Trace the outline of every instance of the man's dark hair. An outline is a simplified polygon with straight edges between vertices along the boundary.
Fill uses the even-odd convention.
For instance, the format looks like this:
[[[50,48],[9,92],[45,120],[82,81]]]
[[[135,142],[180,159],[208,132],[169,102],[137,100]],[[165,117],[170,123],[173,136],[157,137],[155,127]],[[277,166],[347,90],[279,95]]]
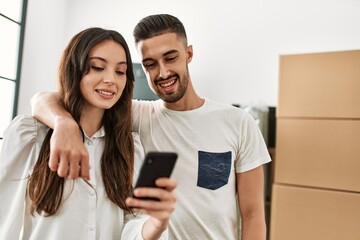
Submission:
[[[178,37],[182,38],[184,40],[184,44],[187,45],[187,39],[186,32],[184,26],[181,21],[177,18],[171,15],[167,14],[159,14],[155,15],[151,15],[141,19],[134,29],[133,34],[135,41],[136,46],[140,41],[144,40],[160,35],[164,33],[176,33]]]

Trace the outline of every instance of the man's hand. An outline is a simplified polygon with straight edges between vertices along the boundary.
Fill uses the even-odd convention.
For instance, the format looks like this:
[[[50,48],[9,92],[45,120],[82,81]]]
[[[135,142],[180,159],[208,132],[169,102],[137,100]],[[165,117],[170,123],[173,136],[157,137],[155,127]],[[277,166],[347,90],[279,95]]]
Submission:
[[[82,134],[76,122],[72,120],[70,122],[67,118],[57,117],[54,124],[54,131],[51,138],[50,143],[50,153],[49,166],[52,171],[57,171],[58,175],[62,177],[68,177],[72,179],[75,179],[79,177],[82,177],[88,180],[90,179],[89,168],[89,158],[88,153],[83,142]]]
[[[31,98],[32,114],[37,120],[54,129],[50,142],[50,154],[49,165],[50,169],[57,172],[59,176],[64,177],[68,176],[73,179],[78,177],[82,177],[89,180],[89,157],[82,140],[82,134],[77,124],[69,112],[68,113],[59,102],[59,98],[57,92],[38,92]]]
[[[135,198],[129,197],[126,200],[126,204],[133,209],[134,212],[139,212],[144,213],[150,216],[149,220],[145,224],[143,228],[143,237],[146,239],[157,239],[161,234],[163,230],[167,228],[170,217],[175,208],[176,198],[173,192],[176,186],[176,181],[168,178],[160,178],[156,180],[156,185],[161,188],[140,188],[135,189],[134,194],[138,197],[145,197],[156,198],[161,201],[143,200]]]

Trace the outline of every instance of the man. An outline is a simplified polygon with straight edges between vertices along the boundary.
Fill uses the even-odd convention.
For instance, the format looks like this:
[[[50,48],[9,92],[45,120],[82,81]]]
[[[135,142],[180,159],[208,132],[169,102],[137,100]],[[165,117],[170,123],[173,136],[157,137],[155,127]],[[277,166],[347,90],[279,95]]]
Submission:
[[[263,194],[263,172],[262,165],[270,161],[266,146],[260,131],[253,118],[241,109],[217,103],[197,95],[192,83],[188,68],[193,56],[192,45],[188,46],[186,34],[183,24],[175,17],[167,14],[147,16],[137,24],[134,30],[135,43],[142,60],[143,67],[150,87],[161,99],[156,101],[133,101],[133,130],[139,133],[145,151],[176,151],[179,157],[172,176],[178,183],[175,193],[177,197],[177,206],[171,217],[169,225],[169,234],[171,239],[237,239],[237,203],[241,214],[241,232],[242,240],[266,239]],[[82,148],[76,128],[70,119],[57,104],[46,103],[47,101],[56,102],[53,95],[46,97],[46,93],[33,98],[33,103],[35,116],[55,128],[52,141],[52,159],[50,165],[59,175],[75,177],[79,175],[87,177],[88,168],[86,151]],[[62,140],[66,134],[73,141],[65,143],[58,141],[60,134]],[[82,164],[82,169],[80,173],[71,166]],[[65,132],[64,129],[73,129]]]

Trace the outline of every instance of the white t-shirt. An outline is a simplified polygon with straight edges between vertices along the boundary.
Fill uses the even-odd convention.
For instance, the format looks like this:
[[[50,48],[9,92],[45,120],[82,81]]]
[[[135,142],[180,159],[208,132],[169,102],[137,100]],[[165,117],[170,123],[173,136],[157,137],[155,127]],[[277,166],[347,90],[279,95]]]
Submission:
[[[237,239],[237,219],[236,174],[250,170],[271,161],[264,139],[255,121],[251,115],[243,110],[229,105],[223,105],[205,98],[205,103],[200,108],[188,111],[175,111],[165,108],[162,100],[152,101],[133,101],[133,131],[138,132],[145,151],[174,151],[178,153],[178,159],[172,176],[178,183],[175,193],[177,198],[176,208],[170,220],[169,231],[169,239]]]
[[[142,239],[141,232],[143,222],[149,217],[144,215],[135,217],[131,214],[124,214],[124,211],[113,203],[107,198],[102,179],[100,168],[100,161],[104,146],[104,138],[105,132],[103,127],[91,137],[85,137],[85,144],[89,154],[91,187],[83,179],[66,180],[64,190],[62,203],[58,211],[55,215],[48,217],[41,216],[36,213],[32,217],[29,211],[30,199],[26,194],[29,172],[31,172],[37,160],[42,143],[48,128],[31,117],[23,116],[18,116],[11,123],[5,132],[0,159],[0,239],[42,239],[61,240],[65,239],[88,240],[95,239],[100,240],[121,239]],[[135,151],[135,179],[144,155],[143,150],[137,135],[134,135]]]

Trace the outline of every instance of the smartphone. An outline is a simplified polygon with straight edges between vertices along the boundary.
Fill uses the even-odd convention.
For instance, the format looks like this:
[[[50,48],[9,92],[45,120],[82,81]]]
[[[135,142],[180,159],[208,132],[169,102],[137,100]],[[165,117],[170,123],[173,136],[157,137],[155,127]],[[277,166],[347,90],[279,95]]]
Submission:
[[[175,165],[177,158],[177,153],[173,152],[148,152],[145,156],[144,162],[143,163],[137,180],[135,184],[134,189],[138,187],[158,187],[155,183],[156,179],[163,177],[170,177]],[[148,198],[139,198],[146,200],[158,200],[160,199]],[[134,195],[132,196],[137,198]]]

